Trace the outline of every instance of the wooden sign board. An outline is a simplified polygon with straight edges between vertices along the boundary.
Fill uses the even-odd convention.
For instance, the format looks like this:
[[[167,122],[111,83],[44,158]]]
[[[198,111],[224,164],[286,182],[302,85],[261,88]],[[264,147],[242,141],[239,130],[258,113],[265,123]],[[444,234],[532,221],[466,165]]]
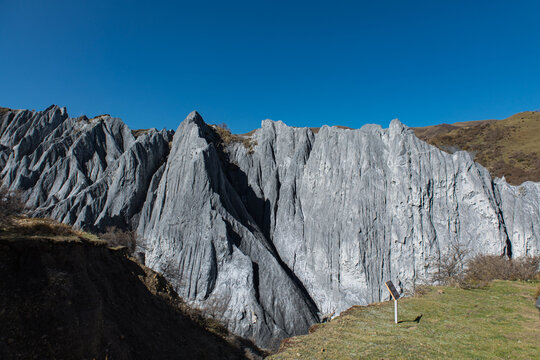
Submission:
[[[399,292],[396,289],[392,282],[393,281],[387,281],[385,284],[390,293],[394,300],[398,300],[400,296]]]

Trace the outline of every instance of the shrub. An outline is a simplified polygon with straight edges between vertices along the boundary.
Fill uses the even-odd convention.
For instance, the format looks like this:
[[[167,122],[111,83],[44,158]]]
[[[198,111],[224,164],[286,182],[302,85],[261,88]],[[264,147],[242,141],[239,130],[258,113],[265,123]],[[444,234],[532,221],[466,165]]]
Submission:
[[[432,281],[443,285],[447,285],[455,283],[459,283],[462,279],[466,263],[466,258],[469,252],[465,247],[458,243],[456,243],[449,246],[448,250],[438,259],[434,261],[435,272],[432,277]]]
[[[130,255],[134,253],[136,245],[136,235],[134,231],[124,231],[115,227],[107,227],[105,233],[100,234],[100,238],[106,241],[111,246],[119,246],[126,247]]]
[[[23,203],[19,193],[15,191],[11,191],[5,186],[0,183],[0,226],[6,226],[11,225],[13,221],[12,217],[19,214],[23,211],[25,207]]]
[[[416,296],[422,296],[428,293],[430,290],[429,286],[421,284],[422,285],[416,285],[414,288],[413,295]]]
[[[506,257],[493,255],[477,255],[468,261],[464,277],[466,281],[489,281],[497,279],[502,280],[534,280],[538,272],[538,267],[540,260],[540,256],[531,256],[512,259],[507,259]]]
[[[447,252],[432,264],[435,268],[435,273],[432,278],[432,282],[438,283],[444,285],[456,285],[465,289],[477,288],[485,286],[492,280],[532,280],[538,277],[540,260],[540,256],[528,256],[511,259],[509,259],[504,256],[479,254],[468,259],[468,250],[458,244],[451,246]]]

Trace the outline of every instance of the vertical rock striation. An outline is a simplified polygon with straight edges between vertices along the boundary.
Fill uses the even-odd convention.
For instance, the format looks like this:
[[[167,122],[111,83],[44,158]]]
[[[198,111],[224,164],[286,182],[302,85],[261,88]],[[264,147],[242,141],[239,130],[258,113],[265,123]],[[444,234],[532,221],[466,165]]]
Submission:
[[[295,129],[278,122],[265,121],[253,137],[257,144],[251,156],[238,145],[231,151],[234,161],[247,176],[248,187],[259,201],[267,204],[261,221],[281,258],[302,282],[323,313],[339,312],[355,304],[365,304],[387,298],[383,284],[390,278],[403,286],[410,286],[416,279],[428,277],[430,269],[425,265],[446,251],[451,244],[459,244],[477,252],[506,254],[508,238],[489,173],[463,152],[449,155],[417,139],[410,131],[395,119],[387,130],[369,124],[358,131],[324,127],[315,135],[308,129]]]
[[[283,268],[272,244],[264,235],[243,204],[239,195],[229,181],[225,172],[226,166],[216,146],[217,134],[194,112],[181,124],[176,133],[166,165],[148,196],[139,224],[138,233],[144,241],[139,248],[145,252],[146,264],[165,275],[176,287],[180,295],[199,307],[205,307],[210,314],[217,314],[226,322],[232,331],[245,337],[256,339],[259,344],[270,347],[276,347],[282,338],[303,332],[317,320],[317,310],[308,294],[299,284],[294,275]]]
[[[65,108],[52,106],[42,112],[35,112],[16,110],[0,115],[0,129],[1,159],[5,159],[0,176],[4,184],[21,191],[24,200],[37,216],[48,216],[73,225],[101,232],[106,226],[128,227],[139,220],[137,216],[143,204],[151,177],[167,156],[169,136],[165,130],[159,132],[153,129],[135,139],[131,131],[120,119],[102,116],[90,120],[85,117],[69,118]]]
[[[429,265],[456,244],[475,252],[514,256],[540,254],[540,184],[527,182],[517,187],[495,179],[466,152],[448,154],[416,138],[412,131],[395,119],[387,130],[371,124],[355,130],[324,127],[316,134],[307,128],[296,128],[268,120],[245,141],[240,137],[224,140],[193,111],[176,130],[169,153],[170,134],[151,130],[136,139],[122,121],[108,117],[70,119],[63,108],[51,107],[43,112],[11,111],[0,113],[0,159],[2,181],[13,188],[21,189],[28,204],[34,206],[36,215],[49,216],[88,229],[101,229],[109,224],[137,229],[138,250],[150,267],[163,273],[187,301],[222,319],[234,333],[254,339],[260,346],[275,347],[282,338],[304,332],[323,314],[339,312],[355,304],[364,304],[388,298],[383,283],[389,279],[402,288],[410,288],[414,282],[429,277],[433,270]]]

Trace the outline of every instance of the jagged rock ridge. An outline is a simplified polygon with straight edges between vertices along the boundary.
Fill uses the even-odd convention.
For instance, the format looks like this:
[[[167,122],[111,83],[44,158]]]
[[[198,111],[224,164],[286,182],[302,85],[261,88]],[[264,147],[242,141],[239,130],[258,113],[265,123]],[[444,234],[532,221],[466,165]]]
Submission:
[[[48,216],[70,224],[98,231],[104,230],[106,226],[113,225],[125,228],[133,225],[143,204],[151,177],[168,154],[169,134],[165,131],[150,130],[136,139],[130,130],[120,119],[103,116],[89,120],[85,117],[69,119],[65,108],[52,106],[42,112],[34,112],[18,110],[2,114],[0,125],[0,142],[2,149],[3,168],[0,174],[3,181],[11,187],[21,190],[27,205],[35,209],[36,216]]]
[[[138,251],[144,254],[147,265],[163,273],[185,299],[219,315],[235,333],[255,339],[262,346],[275,347],[281,338],[305,332],[321,313],[339,312],[355,304],[365,304],[387,298],[383,283],[389,279],[405,289],[434,271],[427,265],[445,252],[451,244],[459,243],[474,252],[514,255],[539,254],[540,236],[537,225],[540,219],[540,184],[527,182],[516,188],[499,179],[492,180],[487,170],[473,161],[467,152],[447,154],[416,138],[413,132],[395,119],[387,130],[373,124],[354,130],[323,127],[316,135],[309,128],[291,128],[281,122],[265,121],[251,136],[252,149],[238,142],[224,143],[212,127],[207,125],[197,113],[189,114],[176,131],[168,157],[168,133],[153,131],[135,140],[122,122],[107,117],[100,120],[102,125],[85,124],[77,134],[76,119],[68,119],[64,109],[53,107],[42,113],[10,112],[1,116],[0,159],[6,163],[1,175],[6,184],[23,190],[28,203],[37,207],[36,214],[50,216],[82,227],[99,228],[115,222],[136,227],[139,237]],[[39,128],[45,148],[59,148],[45,159],[35,148],[37,136],[32,128]],[[100,138],[89,135],[99,131],[105,135]]]

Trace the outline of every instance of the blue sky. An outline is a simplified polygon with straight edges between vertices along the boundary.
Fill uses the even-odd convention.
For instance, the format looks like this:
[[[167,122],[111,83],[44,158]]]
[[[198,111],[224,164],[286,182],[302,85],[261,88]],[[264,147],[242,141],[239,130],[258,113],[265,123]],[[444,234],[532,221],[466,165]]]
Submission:
[[[385,126],[396,117],[409,126],[417,126],[492,118],[504,118],[520,111],[540,109],[540,1],[253,1],[70,1],[0,1],[0,106],[40,110],[52,104],[67,106],[70,116],[108,114],[120,117],[132,128],[162,127],[175,129],[190,111],[197,109],[209,123],[227,123],[233,132],[242,133],[258,127],[262,119],[271,118],[295,126],[345,125],[356,128],[366,123],[377,123]]]

